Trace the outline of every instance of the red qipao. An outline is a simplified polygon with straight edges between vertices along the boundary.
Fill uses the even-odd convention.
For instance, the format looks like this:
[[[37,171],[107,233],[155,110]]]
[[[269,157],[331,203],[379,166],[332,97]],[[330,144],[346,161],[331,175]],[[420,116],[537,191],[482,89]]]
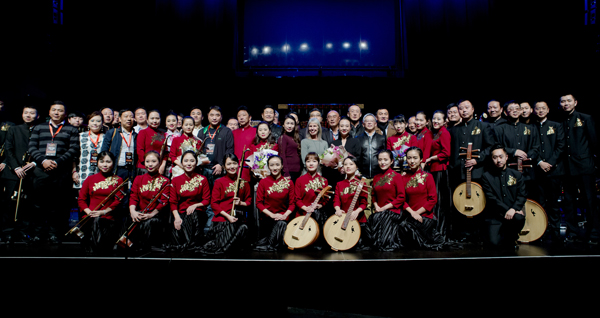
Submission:
[[[392,168],[388,168],[384,173],[378,174],[374,177],[372,184],[372,200],[377,203],[380,208],[392,202],[393,207],[388,210],[398,214],[402,213],[402,208],[405,201],[405,193],[403,180],[401,175],[393,170]]]
[[[335,192],[334,201],[334,208],[338,207],[342,210],[347,213],[355,194],[356,188],[357,190],[357,185],[351,184],[347,178],[337,183]],[[364,214],[364,210],[367,205],[367,194],[364,192],[362,190],[354,207],[354,209],[362,208],[363,210],[358,214],[357,220],[361,223],[365,223],[367,219]]]
[[[427,128],[425,126],[421,131],[417,133],[416,137],[417,141],[416,146],[420,148],[423,152],[423,158],[426,158],[425,159],[430,157],[432,141],[433,141],[433,135],[431,131]]]
[[[148,173],[135,177],[131,190],[129,205],[135,205],[137,211],[143,211],[162,188],[166,186],[170,183],[169,179],[157,173],[150,174]],[[148,213],[152,212],[154,209],[161,210],[169,203],[168,199],[171,193],[170,189],[166,189],[158,200],[157,199],[147,212]],[[148,130],[146,129],[142,131]]]
[[[87,208],[93,211],[97,208],[99,204],[107,198],[111,192],[117,188],[123,181],[121,177],[117,176],[112,176],[106,177],[100,172],[86,178],[79,193],[78,204],[81,211]],[[107,208],[115,209],[121,202],[116,198],[122,196],[118,193],[106,202],[103,207],[98,208],[98,210],[103,210]],[[114,216],[112,213],[108,213],[100,217],[105,219],[114,220]]]
[[[137,168],[145,169],[144,156],[148,151],[153,150],[161,154],[162,147],[165,140],[165,133],[153,128],[149,127],[139,131],[136,141],[136,150],[138,159]]]
[[[404,209],[409,207],[416,211],[422,207],[427,211],[420,215],[430,219],[434,218],[432,210],[437,202],[437,195],[435,183],[432,175],[420,169],[416,173],[409,172],[402,177],[405,190],[405,198]]]
[[[387,148],[387,149],[392,151],[397,150],[401,150],[401,147],[404,146],[409,147],[418,145],[417,144],[417,140],[415,136],[405,131],[400,135],[396,135],[388,137],[386,142]]]
[[[200,145],[201,141],[193,137],[190,137],[184,134],[174,138],[171,145],[169,156],[172,162],[173,162],[181,157],[184,148],[191,148],[199,150]]]
[[[290,178],[281,176],[277,179],[270,175],[259,181],[256,194],[256,206],[260,212],[266,209],[272,213],[283,214],[288,210],[294,211],[295,203],[296,201],[294,189],[294,185]],[[287,220],[289,220],[289,215]]]
[[[181,214],[186,213],[186,209],[193,204],[201,203],[204,205],[195,211],[205,211],[207,205],[210,204],[210,191],[207,179],[201,175],[194,172],[190,177],[186,174],[181,175],[173,178],[170,198],[169,202],[170,202],[171,211],[177,211]]]
[[[297,212],[298,215],[305,215],[306,211],[301,208],[312,205],[318,195],[324,188],[328,186],[328,181],[319,174],[317,172],[313,177],[310,173],[306,173],[297,179],[295,185],[296,200]]]
[[[212,222],[223,222],[227,221],[224,216],[220,215],[220,212],[224,211],[230,213],[233,205],[233,201],[235,190],[236,178],[226,175],[215,181],[213,189],[212,188],[211,205],[215,215],[212,220]],[[240,178],[240,182],[237,196],[239,197],[241,201],[245,202],[246,206],[250,206],[252,201],[250,185],[246,180]]]
[[[443,125],[435,135],[432,141],[430,157],[436,156],[437,154],[438,160],[430,161],[430,171],[442,171],[447,170],[449,162],[450,153],[451,147],[451,139],[450,134],[446,128]],[[424,158],[430,158],[425,156],[424,156]]]

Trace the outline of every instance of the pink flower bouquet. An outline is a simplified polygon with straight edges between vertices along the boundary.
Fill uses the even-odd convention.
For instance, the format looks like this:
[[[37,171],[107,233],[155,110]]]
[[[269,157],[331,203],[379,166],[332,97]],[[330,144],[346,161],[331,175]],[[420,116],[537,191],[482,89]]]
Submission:
[[[271,156],[278,155],[278,152],[270,149],[265,149],[260,151],[255,152],[246,159],[247,165],[256,176],[262,179],[271,174],[268,168],[267,161]]]
[[[343,166],[343,160],[350,155],[343,146],[335,146],[331,145],[324,153],[319,156],[322,165],[326,167],[330,167],[331,168],[340,170]]]

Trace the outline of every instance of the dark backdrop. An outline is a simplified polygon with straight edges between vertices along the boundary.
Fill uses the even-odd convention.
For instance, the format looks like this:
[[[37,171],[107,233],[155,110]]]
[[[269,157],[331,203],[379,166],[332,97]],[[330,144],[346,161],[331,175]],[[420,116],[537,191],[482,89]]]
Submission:
[[[106,2],[64,0],[64,25],[52,24],[51,0],[0,1],[0,55],[2,62],[0,73],[0,99],[4,100],[12,113],[18,115],[24,102],[37,102],[44,108],[54,99],[64,100],[69,106],[87,112],[105,105],[117,108],[143,106],[150,108],[186,110],[192,105],[206,106],[216,104],[229,110],[243,103],[257,109],[253,117],[258,118],[259,108],[266,104],[295,103],[363,103],[369,111],[381,106],[393,107],[392,115],[401,112],[409,114],[417,109],[433,110],[464,97],[472,99],[480,111],[490,98],[533,100],[544,99],[557,106],[560,92],[572,92],[578,96],[581,110],[588,111],[599,101],[597,27],[584,25],[583,1],[564,1],[553,3],[548,1],[414,0],[401,0],[397,31],[400,36],[401,75],[388,77],[350,76],[304,76],[275,78],[254,75],[237,68],[240,8],[243,3],[235,0],[214,1],[208,0],[137,0]]]

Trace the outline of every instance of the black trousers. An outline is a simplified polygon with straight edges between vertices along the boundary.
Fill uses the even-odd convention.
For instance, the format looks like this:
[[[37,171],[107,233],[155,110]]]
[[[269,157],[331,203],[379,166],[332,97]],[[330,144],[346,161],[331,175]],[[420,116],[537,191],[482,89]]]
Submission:
[[[537,177],[536,182],[538,187],[536,200],[542,205],[548,217],[548,228],[546,233],[550,235],[552,239],[558,239],[560,236],[561,212],[558,200],[562,190],[562,181],[560,177],[548,177],[541,173],[536,174]]]
[[[564,179],[564,208],[565,220],[567,227],[567,235],[571,237],[581,237],[587,239],[593,239],[597,240],[600,236],[600,220],[594,203],[595,199],[595,180],[593,174],[587,175],[569,176]],[[578,225],[577,216],[577,208],[581,209],[581,214],[585,216],[586,221],[586,225],[583,231]],[[579,195],[579,205],[575,204]]]
[[[509,220],[502,218],[503,219],[495,218],[486,218],[484,222],[483,234],[484,244],[494,247],[499,247],[505,245],[512,246],[519,237],[519,232],[522,230],[525,223],[525,216],[520,214],[514,214],[513,218]]]

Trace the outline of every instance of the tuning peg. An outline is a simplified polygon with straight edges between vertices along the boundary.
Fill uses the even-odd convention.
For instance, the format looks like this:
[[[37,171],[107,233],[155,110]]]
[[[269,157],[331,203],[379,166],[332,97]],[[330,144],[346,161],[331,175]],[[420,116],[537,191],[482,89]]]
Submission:
[[[478,155],[473,155],[470,157],[475,158],[480,158],[480,156]]]

